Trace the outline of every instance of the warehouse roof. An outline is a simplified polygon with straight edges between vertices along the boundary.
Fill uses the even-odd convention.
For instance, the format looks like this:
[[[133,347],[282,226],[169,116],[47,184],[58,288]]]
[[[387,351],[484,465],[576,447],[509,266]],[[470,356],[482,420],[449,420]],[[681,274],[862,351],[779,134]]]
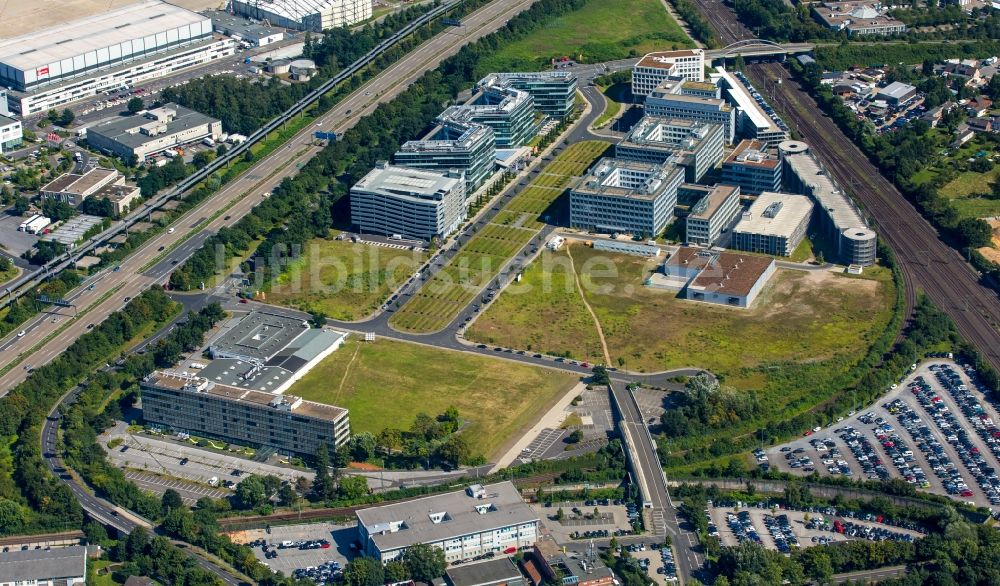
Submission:
[[[320,13],[329,12],[335,4],[338,4],[340,0],[256,0],[252,2],[242,0],[240,1],[256,9],[263,10],[293,20],[301,20],[307,16]]]
[[[453,537],[498,529],[505,527],[537,522],[538,516],[523,502],[517,489],[510,481],[483,486],[475,485],[465,490],[435,495],[400,503],[364,509],[356,512],[359,523],[366,528],[367,533],[381,552],[407,547],[417,542],[432,543]]]
[[[916,91],[916,87],[912,85],[896,81],[891,83],[885,87],[878,90],[877,95],[883,96],[899,100],[906,98],[908,94],[912,93]]]
[[[511,558],[505,557],[484,562],[450,567],[446,572],[447,581],[453,586],[477,586],[501,584],[520,583],[524,580]]]
[[[47,184],[40,189],[41,192],[47,192],[81,194],[89,191],[99,184],[119,175],[118,170],[95,167],[82,174],[70,173],[63,174]]]
[[[158,140],[161,136],[176,134],[199,126],[217,124],[219,120],[173,103],[168,103],[160,107],[148,110],[143,114],[120,118],[88,128],[88,134],[100,135],[133,149],[137,148],[153,140]],[[142,128],[148,128],[149,132],[144,132]]]
[[[182,8],[156,0],[149,0],[17,37],[0,41],[0,62],[20,70],[27,70],[63,60],[77,57],[85,53],[137,39],[153,36],[171,29],[206,21],[206,17]]]
[[[781,237],[791,237],[796,228],[812,213],[813,203],[807,196],[768,192],[762,192],[733,229],[733,232],[739,232]]]
[[[62,548],[55,548],[47,550],[33,550],[13,551],[0,555],[0,583],[16,583],[42,581],[46,581],[54,579],[77,578],[86,576],[86,564],[87,548],[83,546],[73,546]]]
[[[677,252],[665,261],[668,265],[683,267],[688,271],[695,270],[698,275],[687,284],[689,289],[726,295],[747,296],[775,260],[771,257],[729,252],[719,252],[690,247],[680,247]]]

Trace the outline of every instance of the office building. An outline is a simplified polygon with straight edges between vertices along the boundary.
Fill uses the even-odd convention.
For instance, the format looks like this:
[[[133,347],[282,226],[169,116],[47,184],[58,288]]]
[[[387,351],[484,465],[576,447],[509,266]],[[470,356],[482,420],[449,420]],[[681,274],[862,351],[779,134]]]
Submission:
[[[87,129],[87,141],[90,146],[103,152],[117,156],[126,161],[144,162],[147,157],[206,139],[218,140],[222,133],[221,121],[173,103],[169,103],[159,107],[148,110],[134,116],[124,117],[91,127]]]
[[[788,127],[777,115],[772,108],[756,90],[742,72],[730,72],[720,65],[716,70],[720,87],[724,88],[723,96],[737,111],[736,130],[739,136],[760,141],[768,147],[776,147],[778,143],[787,139],[789,135]]]
[[[606,567],[599,556],[594,555],[592,551],[570,556],[561,554],[546,558],[536,545],[534,549],[525,555],[522,563],[530,579],[532,586],[541,586],[545,584],[560,584],[564,586],[612,586],[618,583],[612,571]]]
[[[688,247],[681,247],[663,263],[663,272],[667,281],[680,291],[680,296],[686,299],[741,308],[749,308],[777,269],[774,258]]]
[[[570,114],[574,106],[578,82],[575,74],[567,71],[548,71],[544,72],[496,73],[490,75],[480,82],[501,83],[509,83],[513,88],[524,91],[531,95],[536,109],[547,116],[555,118],[564,118]]]
[[[251,19],[268,22],[272,26],[312,32],[321,32],[334,28],[348,26],[372,18],[372,0],[230,0],[229,6],[234,13]]]
[[[885,36],[904,33],[906,29],[905,23],[888,15],[889,6],[879,2],[836,1],[813,4],[811,9],[817,20],[827,28],[836,31],[846,30],[849,36],[869,36],[874,35]]]
[[[418,542],[444,549],[446,561],[452,563],[489,553],[510,555],[535,544],[538,534],[538,517],[522,500],[516,487],[508,481],[487,485],[471,485],[463,491],[450,492],[356,511],[358,536],[363,553],[384,563],[399,558],[407,548]]]
[[[734,229],[730,248],[744,251],[783,256],[791,256],[806,235],[812,214],[813,203],[807,196],[778,193],[763,192],[742,215]]]
[[[519,569],[509,557],[449,567],[446,571],[445,579],[448,586],[524,586],[525,581]]]
[[[723,129],[720,125],[707,123],[695,120],[671,119],[646,116],[640,120],[615,148],[615,158],[644,162],[663,163],[670,159],[685,169],[685,181],[692,182],[699,181],[722,160],[724,145]]]
[[[458,119],[438,119],[439,124],[424,139],[405,142],[393,156],[395,164],[407,167],[445,172],[456,170],[465,173],[465,192],[467,196],[473,194],[491,174],[496,162],[495,136],[492,129],[481,124],[464,122]]]
[[[125,181],[124,176],[116,170],[97,167],[89,170],[82,174],[68,173],[62,175],[40,188],[39,193],[42,198],[63,202],[76,207],[89,197],[93,196],[100,190],[106,186],[113,185],[123,185]]]
[[[722,126],[724,140],[728,143],[733,142],[735,134],[736,110],[721,97],[708,97],[707,87],[709,84],[672,79],[667,79],[650,92],[645,101],[645,114],[649,116],[693,120]]]
[[[914,98],[917,92],[917,88],[912,85],[897,81],[889,84],[885,87],[881,88],[876,91],[876,99],[885,100],[890,106],[898,106],[907,102]]]
[[[463,125],[478,123],[493,129],[495,145],[499,149],[507,149],[521,146],[528,142],[534,134],[535,127],[533,98],[526,92],[512,87],[508,84],[481,84],[471,100],[464,105],[448,107],[438,118],[439,124],[447,120]]]
[[[56,547],[49,549],[32,549],[16,550],[0,554],[0,586],[72,586],[85,584],[87,569],[87,546]]]
[[[235,54],[234,40],[214,36],[211,20],[207,17],[158,0],[145,0],[102,13],[20,36],[0,41],[0,84],[9,88],[8,102],[11,109],[24,117],[91,97],[105,91],[123,89],[149,79],[160,78],[190,67]]]
[[[437,172],[397,166],[382,163],[370,172],[350,189],[351,221],[361,232],[386,235],[398,235],[414,239],[429,240],[436,237],[443,238],[458,228],[466,218],[465,191],[465,179],[462,171]]]
[[[141,381],[143,419],[151,426],[208,437],[290,455],[313,456],[320,445],[325,445],[332,451],[346,443],[350,436],[348,410],[339,407],[307,401],[294,396],[236,387],[214,382],[204,377],[178,371],[155,371]]]
[[[632,71],[632,91],[634,96],[647,96],[661,83],[669,78],[679,78],[699,82],[704,81],[704,51],[700,49],[686,49],[682,50],[649,53],[637,62]]]
[[[20,121],[0,114],[0,155],[20,147],[23,141],[23,132],[22,125]]]
[[[796,141],[787,141],[778,145],[783,167],[783,182],[785,192],[806,194],[814,200],[820,227],[829,238],[837,243],[837,261],[846,264],[869,266],[875,264],[877,248],[877,234],[869,228],[860,211],[848,195],[835,184],[828,172],[810,152],[807,144]]]
[[[741,209],[740,202],[740,190],[739,186],[723,185],[716,185],[707,189],[707,193],[693,205],[686,219],[685,232],[685,241],[689,244],[693,244],[710,247],[715,245],[721,235],[732,227],[739,217]]]
[[[782,166],[778,156],[767,152],[765,144],[758,140],[742,140],[722,163],[722,182],[740,186],[742,193],[755,195],[767,191],[775,192],[780,191]]]
[[[677,190],[683,179],[684,171],[672,162],[658,164],[603,158],[595,164],[585,177],[570,191],[570,225],[575,228],[606,233],[620,233],[646,237],[658,236],[673,219],[677,198]]]
[[[141,200],[141,191],[139,187],[123,184],[112,184],[101,188],[92,196],[96,199],[107,199],[111,204],[114,215],[119,216],[123,216],[129,211],[135,208],[136,204]]]

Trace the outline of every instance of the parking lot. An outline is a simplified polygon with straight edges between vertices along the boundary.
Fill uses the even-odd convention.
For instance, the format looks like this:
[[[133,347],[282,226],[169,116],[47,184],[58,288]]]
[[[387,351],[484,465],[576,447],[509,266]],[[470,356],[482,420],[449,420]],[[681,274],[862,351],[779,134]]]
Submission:
[[[757,461],[794,474],[844,475],[853,478],[883,479],[901,478],[923,490],[948,496],[980,506],[1000,506],[1000,481],[996,468],[1000,460],[1000,434],[996,406],[988,402],[974,380],[974,372],[962,368],[949,360],[933,360],[922,363],[905,379],[874,405],[824,429],[807,432],[807,436],[784,445],[771,448]]]
[[[19,257],[24,253],[31,249],[40,238],[36,235],[19,231],[17,227],[28,218],[21,216],[4,214],[0,214],[0,246],[10,255],[14,257]]]
[[[831,509],[831,513],[798,511],[751,507],[728,507],[713,507],[709,509],[710,534],[716,532],[723,546],[734,546],[743,541],[754,541],[765,547],[786,553],[794,549],[852,539],[887,540],[902,540],[911,541],[922,536],[918,531],[882,524],[874,518],[870,520],[838,515]]]
[[[641,567],[657,585],[664,586],[671,584],[676,584],[678,580],[672,548],[666,547],[660,548],[643,544],[635,544],[626,547],[632,557],[636,559]]]
[[[631,509],[625,503],[603,500],[601,501],[577,501],[555,502],[548,506],[536,503],[530,505],[538,516],[542,523],[550,532],[556,542],[562,544],[581,539],[594,538],[607,538],[632,534],[631,519],[638,515],[633,504]],[[561,521],[557,519],[559,509],[562,509],[564,517]]]
[[[224,498],[233,493],[225,489],[220,489],[172,478],[165,478],[150,473],[133,470],[125,470],[125,476],[143,490],[147,490],[157,495],[161,495],[168,489],[173,489],[179,494],[186,505],[192,506],[201,498],[206,496],[215,499]]]
[[[355,525],[342,525],[326,522],[272,527],[267,530],[246,530],[227,533],[234,542],[251,545],[255,556],[273,570],[282,572],[287,576],[293,576],[296,570],[315,568],[313,579],[317,582],[329,581],[320,578],[325,569],[331,579],[338,573],[335,569],[344,567],[350,559],[351,545],[357,538],[357,529]]]

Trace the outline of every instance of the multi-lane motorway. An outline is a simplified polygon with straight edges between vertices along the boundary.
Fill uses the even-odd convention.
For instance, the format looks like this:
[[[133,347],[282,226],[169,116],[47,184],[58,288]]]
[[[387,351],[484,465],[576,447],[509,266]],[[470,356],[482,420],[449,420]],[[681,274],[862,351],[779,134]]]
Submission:
[[[463,26],[449,29],[428,40],[340,102],[337,106],[317,120],[316,125],[302,130],[283,147],[260,161],[251,169],[174,223],[175,233],[163,233],[151,239],[125,259],[117,270],[105,269],[68,295],[77,307],[59,309],[35,319],[24,328],[25,335],[18,338],[15,332],[0,344],[0,368],[16,365],[0,377],[0,393],[6,393],[26,377],[28,365],[37,366],[47,362],[59,354],[91,325],[124,306],[126,298],[135,296],[154,284],[163,283],[174,265],[186,259],[209,236],[223,227],[235,223],[259,202],[263,193],[269,191],[284,178],[295,174],[298,168],[321,149],[313,144],[312,133],[318,129],[343,133],[379,104],[391,100],[425,72],[432,69],[467,43],[475,41],[502,26],[512,17],[530,6],[534,0],[497,0],[462,19]],[[196,230],[188,228],[200,218],[207,218]],[[83,316],[73,318],[74,311]]]

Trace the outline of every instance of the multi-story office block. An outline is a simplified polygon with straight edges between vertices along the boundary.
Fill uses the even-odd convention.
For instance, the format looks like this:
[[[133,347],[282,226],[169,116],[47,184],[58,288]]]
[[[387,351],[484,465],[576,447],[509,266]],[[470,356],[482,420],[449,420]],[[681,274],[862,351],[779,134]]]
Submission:
[[[213,437],[242,444],[273,449],[283,453],[312,456],[322,444],[333,450],[349,441],[350,435],[348,411],[342,408],[308,401],[296,397],[224,385],[185,372],[157,371],[141,380],[143,416],[147,423],[180,432]]]
[[[764,143],[753,140],[742,140],[722,163],[722,172],[723,182],[734,185],[738,185],[743,193],[756,195],[768,191],[774,192],[780,191],[782,171],[781,162],[777,156],[766,151]]]
[[[632,91],[635,96],[647,96],[661,83],[669,78],[680,78],[700,82],[704,80],[704,53],[702,49],[682,50],[649,53],[637,62],[632,71]]]
[[[440,123],[425,139],[405,142],[394,156],[394,162],[401,166],[439,171],[459,170],[465,173],[465,193],[470,196],[488,178],[496,163],[496,149],[494,130],[484,125],[455,119],[439,119]]]
[[[615,150],[615,158],[646,162],[662,163],[672,158],[677,164],[685,169],[685,181],[695,182],[700,180],[722,160],[724,145],[723,129],[721,125],[692,120],[659,118],[647,116],[638,122],[622,141],[617,144]]]
[[[510,555],[534,545],[538,535],[538,517],[523,501],[516,487],[510,481],[487,485],[472,485],[461,491],[438,494],[404,502],[363,509],[356,512],[358,539],[365,554],[383,563],[400,558],[409,546],[421,543],[444,549],[446,562],[453,563],[484,555]]]
[[[480,85],[479,90],[468,103],[447,108],[438,118],[438,122],[450,121],[460,125],[481,124],[493,130],[496,148],[512,148],[524,145],[531,139],[535,131],[533,98],[527,92],[505,85]]]
[[[677,190],[683,179],[684,171],[672,162],[657,164],[604,158],[600,160],[570,193],[570,223],[575,228],[604,232],[623,233],[641,236],[654,236],[660,234],[673,218],[677,199]]]
[[[23,131],[21,121],[0,114],[0,154],[16,149],[23,143]],[[6,106],[6,97],[0,92],[0,100],[5,101],[0,105],[0,110]]]
[[[720,65],[715,71],[719,77],[719,84],[724,90],[723,97],[738,110],[737,132],[741,137],[758,140],[768,147],[774,147],[782,141],[787,139],[789,134],[787,126],[741,72],[730,72]]]
[[[731,247],[740,250],[782,256],[791,256],[806,235],[811,217],[813,204],[807,196],[765,192],[761,194],[748,210],[743,213],[739,223],[734,227]]]
[[[574,106],[578,83],[575,74],[567,71],[550,71],[544,72],[509,73],[496,73],[488,76],[479,82],[480,85],[498,84],[509,83],[512,87],[529,93],[534,101],[534,107],[545,115],[557,118],[564,118],[571,112]]]
[[[719,97],[707,97],[706,88],[708,84],[672,79],[667,79],[650,92],[645,100],[645,115],[663,118],[674,118],[699,121],[723,126],[724,140],[728,143],[733,141],[735,134],[735,109],[723,99]]]
[[[703,246],[713,246],[722,234],[732,226],[740,215],[740,190],[739,186],[721,185],[715,185],[707,190],[706,194],[695,203],[686,219],[685,239],[690,244],[695,244]]]
[[[361,232],[388,235],[396,234],[415,239],[429,240],[435,237],[445,237],[457,228],[466,217],[465,192],[465,181],[462,171],[437,172],[389,165],[383,162],[369,173],[351,188],[350,199],[352,224],[358,226]]]

